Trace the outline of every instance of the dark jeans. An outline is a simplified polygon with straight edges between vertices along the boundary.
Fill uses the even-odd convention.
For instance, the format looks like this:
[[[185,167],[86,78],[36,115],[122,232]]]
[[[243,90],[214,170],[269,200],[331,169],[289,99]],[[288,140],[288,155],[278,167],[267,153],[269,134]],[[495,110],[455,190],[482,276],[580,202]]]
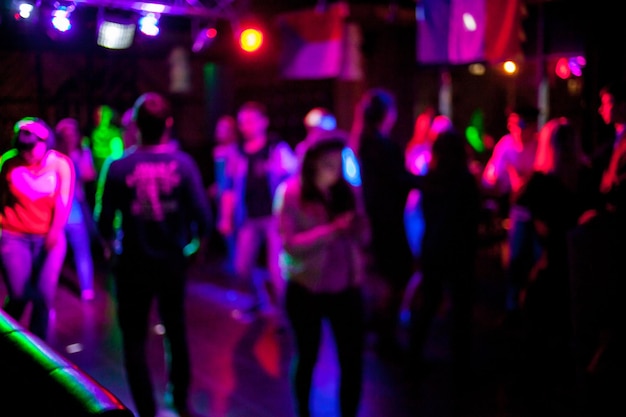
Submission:
[[[523,209],[512,207],[510,217],[511,224],[508,236],[509,256],[507,268],[507,277],[506,310],[510,312],[519,309],[519,298],[521,289],[527,285],[529,275],[534,265],[541,253],[541,248],[532,220],[525,215]]]
[[[296,351],[292,371],[292,385],[296,402],[297,416],[302,417],[310,416],[309,404],[313,375],[321,343],[322,331],[322,320],[327,319],[330,324],[335,342],[340,371],[339,400],[342,417],[357,417],[362,387],[364,336],[364,308],[362,294],[360,288],[352,288],[336,294],[315,294],[299,284],[288,282],[286,292],[286,310],[295,337]]]
[[[184,260],[176,261],[169,259],[139,259],[129,256],[127,260],[121,259],[115,268],[118,318],[123,341],[124,364],[132,397],[140,417],[154,417],[157,412],[150,372],[147,362],[146,346],[149,324],[149,319],[152,301],[156,297],[158,313],[165,328],[165,336],[168,343],[165,345],[169,371],[169,379],[175,408],[180,411],[187,409],[188,390],[190,383],[190,361],[189,357],[184,306],[186,265]]]
[[[458,256],[454,259],[450,259],[446,253],[434,259],[425,255],[422,278],[418,293],[418,300],[416,308],[412,314],[413,318],[410,328],[410,347],[411,361],[416,365],[421,365],[424,360],[424,350],[430,334],[430,330],[435,317],[442,304],[446,291],[450,291],[451,307],[450,345],[452,356],[453,378],[463,378],[468,372],[470,367],[472,339],[472,317],[475,289],[474,262],[472,256]]]
[[[0,243],[0,265],[8,292],[3,308],[10,316],[19,321],[22,317],[28,303],[32,302],[32,308],[29,326],[30,331],[43,340],[47,340],[50,312],[54,305],[59,277],[66,253],[67,244],[65,235],[61,234],[55,247],[48,251],[44,247],[45,236],[12,233],[5,230],[1,232]]]

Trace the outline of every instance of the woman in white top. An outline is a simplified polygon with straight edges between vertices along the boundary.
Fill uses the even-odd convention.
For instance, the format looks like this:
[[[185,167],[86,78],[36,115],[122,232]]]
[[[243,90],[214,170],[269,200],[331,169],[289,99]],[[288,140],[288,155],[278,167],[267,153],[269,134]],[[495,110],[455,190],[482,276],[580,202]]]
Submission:
[[[342,152],[347,142],[334,134],[329,137],[319,137],[309,145],[304,153],[299,174],[294,176],[281,185],[276,195],[275,206],[282,244],[281,259],[281,271],[287,282],[285,299],[287,315],[295,338],[296,352],[292,376],[293,389],[296,405],[296,414],[300,417],[310,416],[309,404],[313,374],[321,343],[322,320],[328,320],[334,336],[340,370],[339,401],[342,417],[357,417],[361,393],[364,339],[364,308],[361,288],[363,260],[360,253],[368,239],[368,229],[357,189],[347,182],[342,173]]]

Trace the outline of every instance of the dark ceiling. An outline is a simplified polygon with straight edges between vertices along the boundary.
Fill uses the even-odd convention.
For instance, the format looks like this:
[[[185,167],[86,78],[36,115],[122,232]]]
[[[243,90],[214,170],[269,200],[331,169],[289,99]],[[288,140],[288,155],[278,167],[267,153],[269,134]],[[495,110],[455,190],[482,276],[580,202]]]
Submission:
[[[338,2],[330,0],[155,0],[164,4],[177,5],[176,14],[162,15],[162,33],[158,39],[137,39],[142,52],[165,47],[172,43],[180,43],[182,38],[189,43],[191,25],[197,25],[200,18],[196,12],[201,9],[223,15],[226,19],[218,19],[223,33],[228,33],[232,28],[232,18],[241,18],[245,16],[255,16],[266,22],[280,12],[331,4]],[[51,29],[46,18],[38,22],[17,22],[13,17],[12,0],[4,0],[0,18],[0,49],[35,48],[46,50],[55,50],[74,49],[87,50],[93,48],[95,41],[98,10],[113,5],[126,7],[128,11],[132,11],[136,0],[75,0],[76,8],[73,14],[74,27],[70,33],[61,34]],[[529,7],[529,18],[526,23],[526,34],[529,39],[527,43],[531,46],[535,44],[534,39],[538,34],[539,4],[542,4],[545,21],[545,35],[548,50],[570,49],[580,49],[586,20],[581,19],[583,8],[569,7],[581,3],[577,0],[523,0]],[[413,8],[418,0],[352,0],[346,2],[351,5],[362,7],[367,5],[396,6],[406,11],[406,15],[410,17],[414,16]],[[42,12],[46,7],[50,9],[54,3],[62,0],[40,0]],[[600,13],[603,8],[595,7],[588,10],[588,14]],[[606,0],[595,0],[600,5]],[[191,12],[187,15],[183,15],[186,9]]]

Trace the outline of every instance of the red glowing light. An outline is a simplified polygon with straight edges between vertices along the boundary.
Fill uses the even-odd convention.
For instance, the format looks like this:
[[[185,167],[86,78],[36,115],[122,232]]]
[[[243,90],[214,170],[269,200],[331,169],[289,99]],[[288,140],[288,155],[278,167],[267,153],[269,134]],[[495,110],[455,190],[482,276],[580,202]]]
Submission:
[[[571,68],[570,70],[569,62],[567,58],[560,58],[557,62],[555,68],[555,72],[558,77],[562,79],[566,79],[570,77],[571,73]]]

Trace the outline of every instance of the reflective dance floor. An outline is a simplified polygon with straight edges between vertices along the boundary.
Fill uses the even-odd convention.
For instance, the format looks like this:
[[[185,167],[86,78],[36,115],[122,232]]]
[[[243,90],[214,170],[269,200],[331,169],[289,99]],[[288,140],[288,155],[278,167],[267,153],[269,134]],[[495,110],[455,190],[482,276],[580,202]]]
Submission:
[[[193,370],[191,401],[196,414],[209,417],[293,417],[289,380],[289,364],[293,349],[290,333],[272,320],[255,318],[242,313],[251,303],[251,296],[234,289],[231,277],[222,270],[220,255],[210,255],[208,261],[194,263],[188,285],[187,307],[188,328]],[[473,367],[473,375],[461,397],[453,396],[449,370],[450,360],[447,331],[447,309],[445,305],[433,327],[428,349],[429,372],[419,378],[411,374],[402,357],[381,358],[369,344],[365,359],[364,391],[360,417],[379,417],[518,416],[523,395],[518,392],[519,348],[514,332],[503,331],[499,326],[502,316],[503,285],[498,252],[488,247],[482,253],[479,296],[474,315],[476,328]],[[86,303],[79,299],[71,267],[60,282],[48,344],[107,388],[134,411],[123,371],[120,336],[117,325],[111,281],[102,262],[97,261],[97,295],[95,300]],[[324,344],[316,371],[312,397],[313,415],[317,417],[338,417],[336,398],[338,372],[331,340],[326,329]],[[177,416],[165,407],[165,368],[163,350],[163,329],[154,313],[148,348],[148,357],[154,376],[155,386],[162,408],[159,417]],[[367,287],[371,299],[375,299],[376,285]],[[5,289],[0,283],[0,295],[4,297]]]

